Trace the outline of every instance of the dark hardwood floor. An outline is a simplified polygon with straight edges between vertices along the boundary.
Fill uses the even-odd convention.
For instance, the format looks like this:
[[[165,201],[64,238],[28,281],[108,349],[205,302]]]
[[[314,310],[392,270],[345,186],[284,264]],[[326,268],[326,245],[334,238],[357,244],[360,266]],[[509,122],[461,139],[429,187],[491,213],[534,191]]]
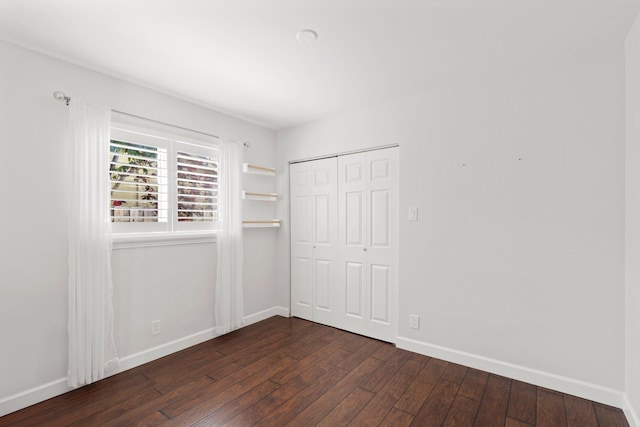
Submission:
[[[584,427],[595,426],[629,426],[621,410],[550,390],[447,362],[397,349],[392,345],[298,319],[274,317],[242,329],[0,418],[0,426],[143,426],[150,425],[239,426],[347,426],[505,426],[509,427],[550,426]]]

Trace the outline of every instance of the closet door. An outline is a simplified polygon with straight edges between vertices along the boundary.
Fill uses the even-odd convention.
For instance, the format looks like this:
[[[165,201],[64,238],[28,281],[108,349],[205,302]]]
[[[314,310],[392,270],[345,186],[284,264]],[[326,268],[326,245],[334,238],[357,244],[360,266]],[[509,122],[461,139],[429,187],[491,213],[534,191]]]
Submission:
[[[398,201],[398,191],[397,148],[392,148],[342,156],[338,160],[339,214],[339,258],[338,289],[342,296],[342,301],[339,324],[345,329],[382,340],[394,342],[397,335],[396,314],[397,307],[398,223],[397,211]]]
[[[331,158],[294,164],[290,166],[291,224],[291,283],[292,315],[332,326],[337,326],[336,307],[340,295],[336,291],[335,283],[337,254],[337,158]]]

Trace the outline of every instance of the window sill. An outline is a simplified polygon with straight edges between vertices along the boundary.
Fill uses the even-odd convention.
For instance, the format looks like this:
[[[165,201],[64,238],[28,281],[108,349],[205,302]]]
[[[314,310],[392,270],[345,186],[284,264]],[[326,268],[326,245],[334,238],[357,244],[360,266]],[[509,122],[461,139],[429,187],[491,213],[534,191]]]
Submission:
[[[161,232],[139,233],[113,233],[113,249],[123,249],[147,247],[172,246],[208,243],[216,243],[216,236],[215,232],[207,231],[201,231],[199,232],[178,232],[171,233]]]

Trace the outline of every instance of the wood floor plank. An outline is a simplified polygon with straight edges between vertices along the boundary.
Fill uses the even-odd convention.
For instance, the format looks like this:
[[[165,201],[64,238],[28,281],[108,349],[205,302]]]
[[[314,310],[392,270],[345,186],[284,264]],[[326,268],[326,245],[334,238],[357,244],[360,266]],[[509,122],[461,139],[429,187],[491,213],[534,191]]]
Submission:
[[[396,408],[413,415],[417,414],[430,393],[437,383],[449,363],[438,359],[430,359],[415,379],[395,405]]]
[[[342,345],[346,342],[341,337],[322,347],[312,354],[309,355],[290,367],[282,371],[278,374],[272,377],[271,380],[280,384],[284,384],[301,373],[320,362],[325,360],[328,358],[335,360],[335,365],[341,362],[352,354],[342,349]]]
[[[412,424],[417,426],[426,427],[434,427],[442,425],[456,396],[459,385],[441,378],[440,379],[416,415]]]
[[[169,364],[164,364],[160,367],[148,369],[145,369],[144,375],[154,382],[154,388],[159,392],[163,394],[190,382],[204,375],[213,368],[208,366],[215,361],[226,357],[221,353],[213,351],[207,352],[199,352],[197,358],[193,358],[183,361],[177,360]]]
[[[201,394],[206,394],[208,388],[215,382],[210,378],[205,376],[197,380],[179,387],[167,393],[162,395],[156,399],[140,405],[131,410],[102,423],[103,427],[117,427],[125,425],[134,425],[139,421],[152,414],[159,411],[164,406],[176,402],[181,402],[193,396],[197,396]]]
[[[272,375],[294,363],[295,359],[274,356],[266,358],[246,367],[234,374],[214,383],[203,393],[193,396],[188,396],[182,401],[172,403],[162,408],[162,412],[172,419],[179,417],[185,425],[195,422],[204,416],[213,412],[259,384],[269,379]]]
[[[459,394],[465,397],[479,401],[482,399],[489,375],[487,372],[481,371],[475,369],[469,368],[464,379],[459,391]]]
[[[86,394],[76,394],[75,400],[73,394],[69,394],[69,396],[65,403],[68,410],[63,413],[58,415],[56,422],[62,425],[67,425],[126,401],[136,396],[148,388],[152,386],[152,382],[142,375],[139,375],[120,382],[112,382],[118,388],[110,389],[105,388],[103,384],[95,383],[89,386]]]
[[[348,395],[326,416],[316,425],[320,427],[331,427],[348,425],[368,402],[375,396],[375,393],[366,390],[360,387],[358,387]]]
[[[343,349],[352,353],[356,352],[366,344],[371,341],[370,339],[360,335],[354,334],[348,334],[346,337],[348,341],[343,348]]]
[[[461,385],[466,375],[468,368],[454,363],[449,363],[443,374],[442,378],[456,384]]]
[[[381,390],[384,386],[406,362],[410,355],[409,352],[398,350],[386,360],[384,362],[379,369],[378,369],[361,384],[360,386],[365,389],[375,393]]]
[[[563,396],[561,394],[538,387],[537,394],[537,406],[536,425],[542,427],[562,427],[567,426],[567,418]]]
[[[535,424],[536,420],[537,386],[518,381],[513,381],[512,384],[507,415],[512,418],[530,424]]]
[[[313,340],[309,342],[305,342],[294,339],[293,343],[285,347],[283,350],[287,356],[296,359],[301,360],[311,355],[315,354],[320,350],[336,342],[339,336],[344,336],[336,330],[330,329],[321,334],[317,334]]]
[[[260,361],[267,357],[271,357],[278,352],[294,341],[288,334],[279,334],[262,343],[263,345],[259,347],[252,347],[248,350],[239,351],[228,358],[219,359],[209,364],[210,368],[206,374],[210,377],[216,380],[220,380],[244,368]],[[276,356],[281,357],[280,352]],[[200,370],[199,374],[203,374]]]
[[[505,427],[535,427],[535,425],[526,423],[519,420],[513,418],[507,417],[505,425]]]
[[[379,426],[384,427],[406,427],[411,426],[414,416],[400,410],[396,408],[392,408],[391,410],[381,423],[380,422]]]
[[[160,412],[155,412],[142,419],[137,421],[135,424],[136,427],[151,427],[167,425],[169,424],[169,420]]]
[[[523,383],[452,363],[398,349],[393,345],[300,319],[275,316],[270,318],[21,410],[0,418],[0,426],[34,427],[49,426],[93,427],[98,426],[181,426],[185,425],[276,426],[348,425],[352,427],[365,426],[425,426],[464,427],[474,425],[517,427],[551,426],[556,427],[628,426],[624,413],[619,409]]]
[[[481,400],[477,416],[474,425],[480,427],[493,427],[505,424],[508,404],[509,400],[511,384],[511,380],[494,375],[489,375],[486,386],[485,391]]]
[[[312,367],[304,372],[288,381],[266,397],[240,413],[223,425],[228,426],[235,426],[239,427],[253,425],[257,424],[283,405],[286,402],[302,393],[304,393],[319,383],[321,377],[327,374],[328,371],[321,367]],[[347,371],[342,371],[345,375]]]
[[[371,355],[375,353],[384,346],[384,343],[376,340],[371,340],[361,347],[350,356],[339,364],[338,367],[344,369],[349,370],[353,369],[367,359],[371,357]]]
[[[256,342],[264,339],[269,338],[273,335],[284,332],[290,335],[290,329],[301,327],[306,328],[310,322],[291,322],[291,319],[281,318],[278,315],[268,319],[264,322],[259,322],[255,324],[235,330],[229,333],[216,338],[216,350],[224,355],[234,354],[244,350],[248,343]]]
[[[343,354],[351,354],[342,350],[337,350],[327,357],[314,361],[315,363],[306,365],[307,369],[298,376],[293,379],[299,380],[291,386],[293,387],[287,387],[290,381],[285,382],[285,387],[278,390],[259,403],[248,411],[246,416],[239,415],[231,424],[234,425],[245,425],[252,424],[267,416],[278,406],[283,405],[284,402],[292,398],[302,391],[303,386],[308,388],[312,386],[314,382],[347,356]],[[278,373],[270,379],[282,377]],[[289,373],[291,367],[283,369]],[[299,366],[301,361],[291,366]],[[260,418],[255,419],[256,414],[260,414]],[[345,376],[347,371],[341,370]],[[278,405],[274,405],[275,401],[279,401]],[[251,424],[248,420],[252,420]]]
[[[472,427],[479,408],[480,402],[460,395],[457,395],[451,407],[443,424],[443,427]]]
[[[33,411],[33,407],[29,407],[20,411],[11,413],[0,418],[0,426],[7,427],[19,426],[22,427],[37,427],[47,425],[55,426],[55,421],[57,416],[55,410],[39,411]]]
[[[598,421],[592,403],[584,399],[577,397],[568,395],[564,395],[565,407],[567,415],[567,423],[568,427],[598,427]]]
[[[626,419],[622,410],[620,409],[600,404],[594,404],[594,409],[599,422],[600,426],[615,427],[630,427]]]
[[[203,376],[207,375],[214,379],[223,377],[237,371],[243,367],[256,361],[276,350],[282,348],[284,343],[289,343],[290,335],[283,332],[279,332],[262,338],[258,337],[233,353],[227,348],[223,357],[214,357],[207,359],[200,365],[181,375],[176,376],[171,372],[170,368],[151,373],[146,371],[144,374],[155,382],[155,388],[160,392],[164,394],[184,384],[187,384]],[[173,365],[179,365],[177,362]]]
[[[140,406],[153,401],[159,397],[160,393],[154,389],[145,389],[142,393],[124,401],[114,405],[102,411],[93,413],[73,423],[69,424],[70,427],[89,426],[95,426],[126,414],[132,410]]]
[[[366,406],[359,412],[355,418],[349,425],[353,427],[367,427],[377,425],[393,408],[395,404],[405,391],[414,378],[402,372],[397,372],[384,386]]]
[[[417,377],[419,373],[423,370],[426,365],[431,358],[430,357],[417,354],[413,353],[410,357],[410,359],[405,363],[401,369],[401,372],[413,377]]]
[[[275,426],[283,426],[307,408],[347,375],[349,372],[338,368],[332,368],[314,383],[278,407],[272,409],[271,413],[266,417],[260,421],[260,426]]]
[[[189,425],[195,427],[206,427],[220,425],[230,420],[243,411],[247,409],[277,390],[281,386],[271,381],[267,380],[257,385],[210,414]],[[174,419],[176,423],[187,425],[184,421],[185,417],[178,417]]]
[[[324,327],[321,325],[316,324],[312,322],[306,322],[305,327],[296,329],[292,329],[290,332],[291,337],[298,343],[303,344],[308,344],[312,343],[317,340],[326,335],[342,334],[342,332],[338,330],[331,328]]]
[[[363,362],[352,370],[341,380],[333,386],[325,393],[312,403],[286,425],[308,426],[314,425],[320,421],[350,393],[357,388],[360,383],[377,369],[382,363],[380,360],[369,358]]]
[[[399,351],[403,351],[405,350],[400,350],[396,348],[393,344],[389,343],[382,343],[384,344],[377,352],[370,356],[373,358],[385,361],[392,355]],[[408,352],[406,353],[413,354],[409,352]]]

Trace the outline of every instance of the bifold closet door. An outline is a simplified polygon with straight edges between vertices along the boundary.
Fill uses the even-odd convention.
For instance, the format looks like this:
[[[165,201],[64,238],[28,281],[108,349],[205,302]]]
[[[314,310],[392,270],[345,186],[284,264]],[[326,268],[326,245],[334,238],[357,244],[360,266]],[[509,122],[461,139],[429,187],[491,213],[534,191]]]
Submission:
[[[378,339],[394,342],[397,335],[396,314],[397,307],[398,221],[397,215],[398,193],[397,147],[342,156],[338,157],[338,218],[339,230],[338,239],[339,255],[337,285],[341,300],[338,324],[345,329]]]
[[[336,307],[339,296],[336,292],[337,234],[337,158],[329,158],[314,161],[298,163],[290,165],[291,251],[291,311],[294,316],[337,327]]]

